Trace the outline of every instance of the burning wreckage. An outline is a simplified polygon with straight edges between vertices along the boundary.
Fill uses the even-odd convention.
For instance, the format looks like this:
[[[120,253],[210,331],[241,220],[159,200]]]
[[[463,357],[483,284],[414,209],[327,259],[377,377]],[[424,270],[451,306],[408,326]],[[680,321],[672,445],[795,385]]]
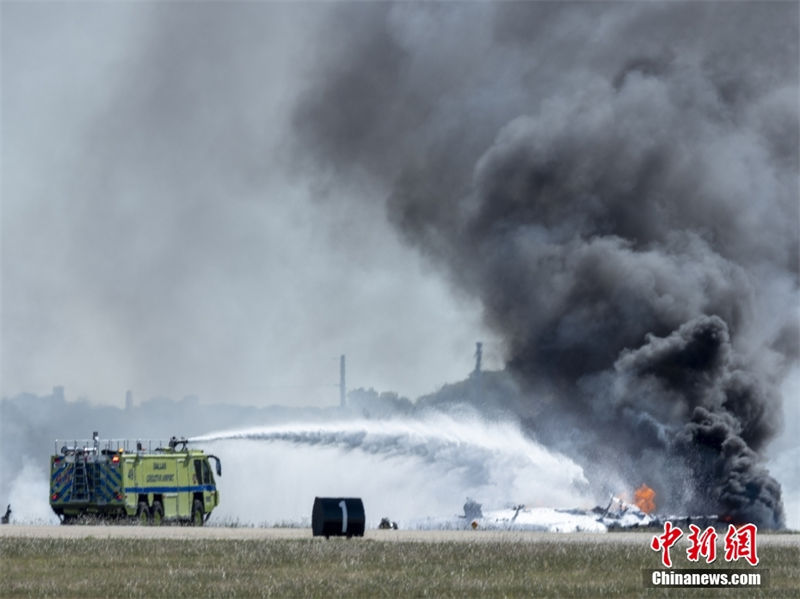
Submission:
[[[617,496],[612,496],[605,507],[597,506],[591,509],[564,509],[516,505],[504,509],[483,511],[481,504],[469,497],[464,505],[464,514],[448,520],[427,519],[416,523],[416,528],[471,528],[475,530],[507,530],[569,533],[576,532],[604,533],[613,530],[623,530],[650,527],[661,527],[667,519],[676,525],[695,524],[703,528],[710,526],[727,525],[725,520],[715,515],[688,516],[676,515],[661,515],[655,513],[655,492],[644,484],[637,489],[632,504]]]

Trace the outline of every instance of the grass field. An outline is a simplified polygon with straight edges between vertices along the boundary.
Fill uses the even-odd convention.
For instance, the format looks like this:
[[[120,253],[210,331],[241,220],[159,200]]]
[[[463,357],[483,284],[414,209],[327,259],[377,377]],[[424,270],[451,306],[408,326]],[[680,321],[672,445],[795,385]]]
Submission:
[[[659,567],[658,555],[641,545],[600,540],[591,543],[523,542],[396,542],[367,539],[191,540],[111,539],[105,538],[57,539],[8,537],[0,539],[2,562],[0,597],[142,597],[151,598],[208,597],[580,597],[621,596],[633,597],[694,596],[791,597],[800,596],[800,549],[796,546],[761,546],[759,568],[769,569],[769,585],[761,589],[656,589],[644,587],[642,569]],[[689,567],[681,551],[673,555],[676,567]],[[713,567],[731,566],[720,559]]]

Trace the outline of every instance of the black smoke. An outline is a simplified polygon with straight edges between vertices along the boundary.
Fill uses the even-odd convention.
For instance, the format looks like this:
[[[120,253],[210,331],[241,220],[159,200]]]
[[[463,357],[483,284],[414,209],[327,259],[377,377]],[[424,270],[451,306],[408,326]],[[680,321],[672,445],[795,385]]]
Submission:
[[[657,489],[664,509],[701,510],[773,528],[783,525],[780,485],[761,466],[761,454],[781,420],[778,384],[798,358],[798,208],[796,180],[798,157],[798,7],[787,3],[537,3],[333,6],[328,32],[350,30],[349,41],[326,45],[308,89],[296,108],[297,155],[319,173],[384,183],[386,211],[404,238],[438,265],[457,289],[481,299],[486,321],[505,339],[508,368],[530,387],[530,425],[551,443],[568,447],[601,470],[614,466],[634,485],[646,481]],[[556,399],[544,410],[538,404],[544,396]]]

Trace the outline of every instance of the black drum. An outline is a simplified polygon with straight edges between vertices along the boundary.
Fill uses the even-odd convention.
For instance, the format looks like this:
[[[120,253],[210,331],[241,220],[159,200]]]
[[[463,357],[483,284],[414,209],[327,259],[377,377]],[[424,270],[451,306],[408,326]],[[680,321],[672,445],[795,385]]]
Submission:
[[[332,536],[345,536],[349,538],[353,536],[363,536],[365,527],[365,513],[363,503],[360,498],[327,498],[315,497],[312,513],[312,528],[314,536],[324,536],[328,538]]]

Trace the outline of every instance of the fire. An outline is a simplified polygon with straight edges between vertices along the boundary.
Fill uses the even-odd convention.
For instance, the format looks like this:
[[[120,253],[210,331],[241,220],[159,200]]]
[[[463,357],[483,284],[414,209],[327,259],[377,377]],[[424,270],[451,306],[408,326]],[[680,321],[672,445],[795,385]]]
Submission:
[[[656,507],[655,502],[655,496],[656,494],[654,490],[643,483],[635,492],[634,497],[634,504],[643,512],[649,514],[655,511]]]

